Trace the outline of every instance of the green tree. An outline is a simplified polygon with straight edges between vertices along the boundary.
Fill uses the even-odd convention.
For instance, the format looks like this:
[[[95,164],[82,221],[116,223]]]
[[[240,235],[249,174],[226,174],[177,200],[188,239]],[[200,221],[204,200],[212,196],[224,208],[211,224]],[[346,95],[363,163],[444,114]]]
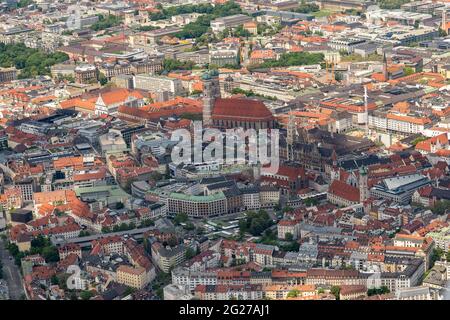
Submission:
[[[173,247],[177,245],[178,243],[178,239],[174,236],[172,236],[168,239],[167,244],[172,247]]]
[[[407,76],[411,75],[415,73],[414,69],[410,67],[405,67],[403,70],[403,71],[405,75],[406,76]]]
[[[148,26],[140,26],[136,29],[138,29],[138,31],[144,32],[160,29],[160,27],[156,26],[146,25]]]
[[[369,296],[385,294],[390,293],[390,291],[387,286],[382,286],[379,288],[374,288],[368,289],[367,294]]]
[[[440,260],[443,255],[444,255],[444,251],[440,248],[434,248],[430,258],[430,267],[433,267],[436,261]]]
[[[440,200],[439,202],[438,200],[432,208],[433,213],[437,214],[438,215],[443,215],[449,212],[450,212],[450,201],[448,200]]]
[[[102,86],[104,86],[108,83],[108,79],[107,78],[104,74],[100,72],[99,75],[99,81]]]
[[[155,224],[155,222],[151,219],[145,219],[147,220],[143,220],[141,223],[141,227],[145,227],[154,226]]]
[[[104,225],[101,229],[102,233],[110,233],[111,231],[110,227],[106,227]]]
[[[379,5],[381,9],[400,9],[401,5],[402,5],[411,1],[409,0],[377,0],[378,4]]]
[[[119,210],[124,208],[124,204],[121,202],[117,202],[115,205],[115,209]]]
[[[136,289],[131,287],[127,287],[124,293],[124,296],[127,296],[133,294],[136,290]]]
[[[256,212],[247,212],[246,218],[239,221],[239,225],[240,231],[244,233],[248,232],[255,236],[259,236],[265,230],[273,224],[272,220],[267,212],[263,210]]]
[[[83,300],[90,300],[94,295],[93,291],[85,290],[80,293],[80,298]]]
[[[184,225],[184,229],[190,231],[194,230],[195,228],[194,224],[192,222],[188,222],[187,222],[185,227]]]
[[[42,249],[42,255],[44,258],[46,262],[58,262],[59,260],[59,256],[57,248],[54,246],[47,246]]]
[[[21,79],[34,77],[40,75],[50,75],[50,67],[55,64],[63,62],[69,59],[68,55],[62,52],[46,53],[42,50],[29,48],[22,43],[10,44],[6,44],[0,43],[0,67],[15,67],[21,71],[18,77]]]
[[[98,31],[110,28],[116,26],[120,25],[122,22],[122,18],[118,16],[113,15],[109,15],[105,16],[101,14],[98,14],[99,20],[90,27],[90,29],[94,31]]]
[[[340,298],[340,287],[338,286],[332,286],[330,291],[336,298],[336,300],[339,300]]]
[[[174,59],[165,59],[163,62],[163,71],[168,72],[170,72],[174,70],[192,70],[195,64],[193,61],[181,61]]]
[[[301,2],[301,3],[298,8],[293,10],[294,12],[303,13],[307,13],[316,12],[320,10],[319,6],[315,4],[311,3],[307,3],[303,0]]]
[[[84,230],[80,231],[79,236],[79,237],[83,237],[91,235],[89,231]]]
[[[193,38],[200,38],[205,34],[210,31],[210,22],[216,18],[228,16],[238,14],[243,12],[239,5],[232,1],[229,1],[223,4],[217,4],[213,7],[208,6],[196,7],[188,9],[182,5],[183,9],[178,10],[196,10],[193,12],[206,13],[201,16],[194,22],[188,24],[183,27],[182,31],[176,34],[177,37],[182,39]],[[158,19],[163,19],[167,17],[170,13],[165,8],[162,13],[158,14]]]
[[[189,247],[186,251],[185,255],[187,260],[188,260],[196,256],[196,251],[192,248]]]
[[[269,60],[263,63],[258,66],[249,66],[249,69],[252,69],[256,67],[261,68],[288,67],[286,66],[299,66],[306,65],[321,64],[324,60],[324,55],[321,53],[297,52],[287,53],[282,54],[278,60]]]
[[[284,208],[283,209],[284,214],[285,213],[292,212],[294,211],[294,208],[287,206]]]
[[[298,291],[300,290],[294,289],[290,291],[289,291],[287,295],[288,298],[294,298],[298,297],[300,292]]]
[[[288,233],[285,234],[285,240],[288,241],[292,241],[293,239],[293,234],[288,232]]]
[[[187,222],[189,218],[187,214],[185,213],[179,213],[175,216],[174,220],[175,224],[179,225],[179,224]]]
[[[304,200],[304,204],[308,207],[317,205],[318,203],[317,199],[312,198],[308,198]]]
[[[59,285],[59,278],[55,275],[54,274],[51,278],[51,284],[54,285]]]
[[[17,4],[18,9],[19,8],[23,8],[28,6],[34,3],[34,1],[32,0],[19,0]]]

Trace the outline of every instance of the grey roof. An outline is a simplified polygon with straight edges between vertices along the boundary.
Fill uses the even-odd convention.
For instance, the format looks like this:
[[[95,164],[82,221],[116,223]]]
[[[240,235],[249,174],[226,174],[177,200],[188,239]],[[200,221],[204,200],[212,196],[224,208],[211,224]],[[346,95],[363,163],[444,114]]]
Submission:
[[[206,187],[210,190],[213,190],[225,188],[230,188],[236,185],[236,182],[233,180],[225,180],[227,181],[223,181],[211,184]]]
[[[390,178],[385,179],[383,180],[383,184],[388,190],[392,190],[392,191],[400,189],[407,188],[408,186],[412,186],[418,183],[423,181],[426,177],[420,174],[410,174],[412,175],[407,175]]]
[[[418,295],[430,294],[430,288],[425,286],[421,286],[419,287],[399,288],[396,293],[396,297],[399,298],[405,298],[412,297]]]

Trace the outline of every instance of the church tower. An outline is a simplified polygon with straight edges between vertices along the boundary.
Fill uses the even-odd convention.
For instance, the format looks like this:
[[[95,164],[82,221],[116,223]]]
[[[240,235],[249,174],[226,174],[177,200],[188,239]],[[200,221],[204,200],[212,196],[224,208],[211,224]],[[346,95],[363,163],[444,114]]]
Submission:
[[[388,81],[389,79],[388,68],[386,54],[387,53],[383,52],[383,75],[384,81]]]
[[[365,167],[361,167],[359,171],[359,183],[360,199],[360,203],[362,203],[369,198],[368,181],[368,177],[367,170]]]
[[[287,159],[289,160],[293,160],[293,146],[294,142],[295,126],[295,120],[293,115],[291,114],[289,117],[287,131]]]
[[[334,148],[331,157],[332,161],[332,165],[330,173],[330,176],[331,182],[335,180],[340,180],[340,170],[338,166],[338,160],[336,152]]]
[[[212,119],[212,113],[214,106],[214,101],[221,96],[220,91],[220,86],[219,82],[218,73],[215,69],[202,75],[203,84],[203,126],[213,126]]]
[[[442,22],[441,29],[447,33],[448,31],[446,17],[447,13],[445,9],[445,6],[442,12]]]

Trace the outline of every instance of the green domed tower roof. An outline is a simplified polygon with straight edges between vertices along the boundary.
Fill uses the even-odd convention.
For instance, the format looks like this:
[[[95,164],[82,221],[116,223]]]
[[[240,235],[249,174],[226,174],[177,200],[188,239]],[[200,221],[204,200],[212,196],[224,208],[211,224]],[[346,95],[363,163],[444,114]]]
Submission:
[[[203,72],[202,78],[201,76],[202,80],[210,80],[211,78],[210,74],[208,73],[210,72],[205,72],[204,74]]]
[[[219,71],[217,69],[214,69],[210,70],[209,74],[211,77],[215,77],[219,75]]]
[[[368,171],[366,167],[365,166],[361,166],[363,167],[360,167],[359,172],[361,175],[367,175]]]

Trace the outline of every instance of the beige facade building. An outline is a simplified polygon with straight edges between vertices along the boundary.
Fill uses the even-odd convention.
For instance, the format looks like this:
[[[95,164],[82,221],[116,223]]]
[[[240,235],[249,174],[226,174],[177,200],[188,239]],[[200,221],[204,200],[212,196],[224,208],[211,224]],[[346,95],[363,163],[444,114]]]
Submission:
[[[117,270],[116,274],[116,278],[117,282],[133,288],[139,289],[143,289],[151,280],[148,274],[145,269],[146,268],[140,267],[133,267],[123,265],[125,266],[120,266]]]

